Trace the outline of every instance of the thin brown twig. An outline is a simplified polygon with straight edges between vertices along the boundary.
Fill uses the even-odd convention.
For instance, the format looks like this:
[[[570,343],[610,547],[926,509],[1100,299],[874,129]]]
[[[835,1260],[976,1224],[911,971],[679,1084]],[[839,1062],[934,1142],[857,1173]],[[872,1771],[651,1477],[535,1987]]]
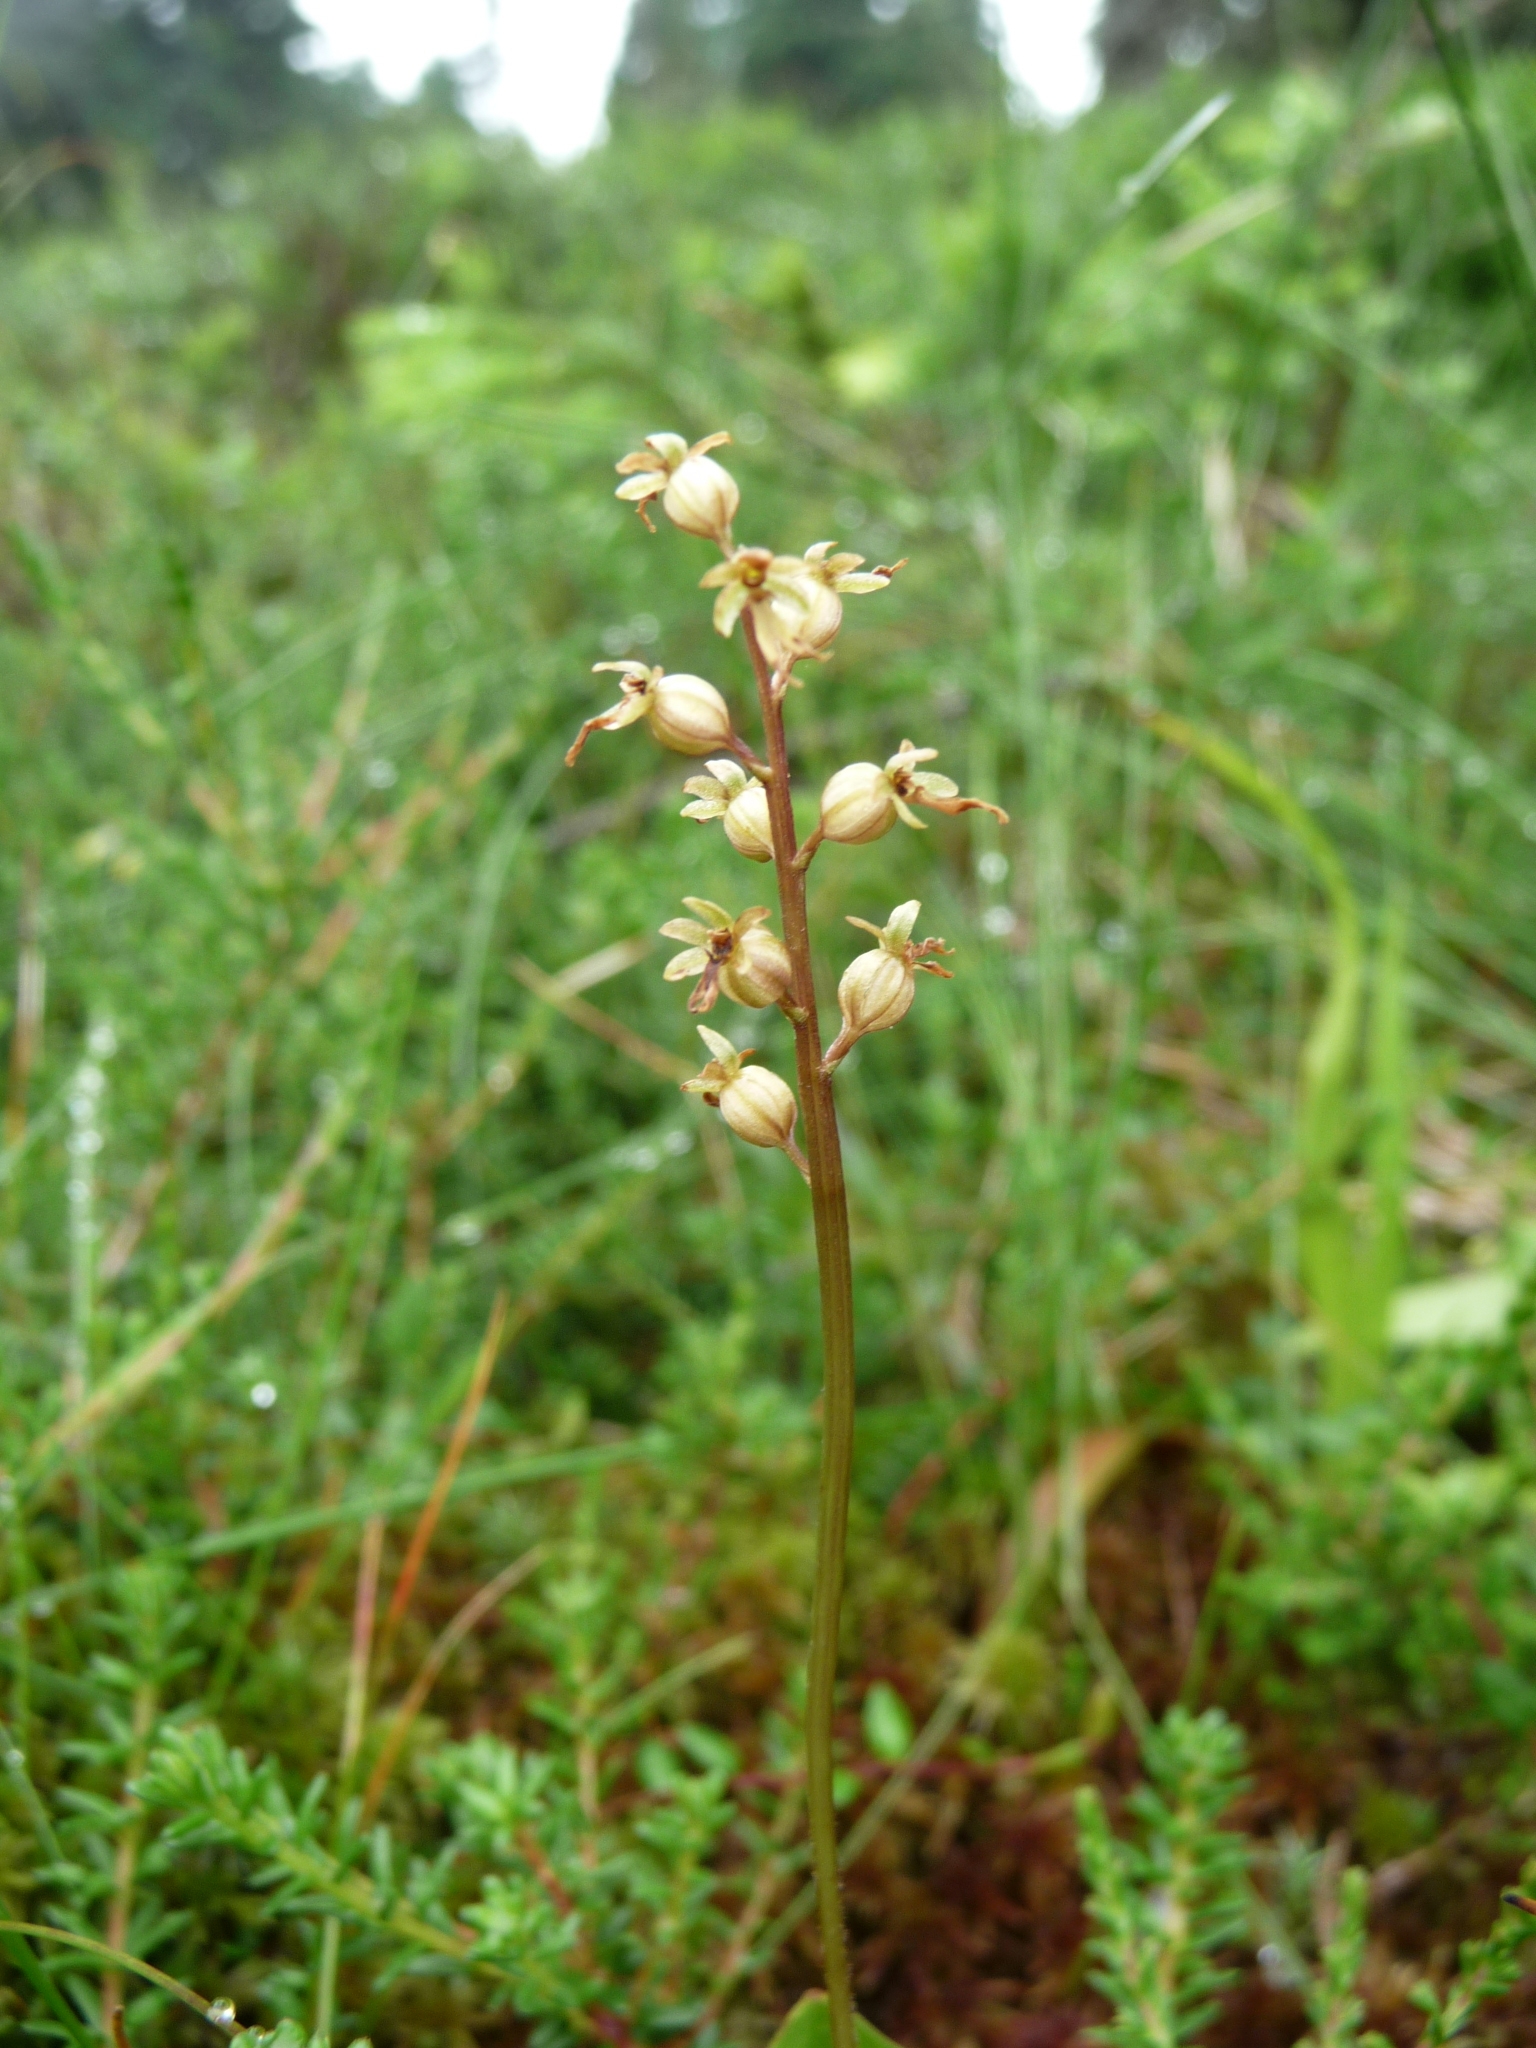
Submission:
[[[144,1826],[142,1804],[129,1793],[122,1802],[129,1817],[121,1828],[114,1854],[113,1887],[105,1930],[106,1946],[126,1952],[129,1938],[137,1863],[142,1845]],[[129,1784],[142,1771],[149,1740],[159,1708],[159,1688],[153,1681],[142,1683],[135,1689],[130,1750],[126,1778]],[[114,1964],[102,1973],[101,2003],[115,2044],[120,2039],[123,1980],[121,1970]]]
[[[442,1671],[456,1649],[477,1623],[544,1560],[548,1547],[541,1542],[506,1567],[466,1601],[435,1640],[419,1672],[396,1709],[389,1730],[369,1778],[362,1800],[362,1821],[365,1826],[373,1819],[411,1728]]]
[[[573,969],[551,978],[521,955],[511,961],[512,973],[533,993],[580,1026],[664,1079],[683,1080],[694,1071],[691,1065],[582,999],[571,988],[569,977]],[[743,1214],[745,1205],[734,1156],[722,1130],[711,1118],[701,1125],[706,1160],[721,1206],[734,1217]]]
[[[347,1784],[360,1750],[366,1718],[368,1684],[385,1521],[382,1515],[372,1515],[366,1521],[361,1542],[339,1760],[342,1783]]]
[[[370,1663],[385,1523],[383,1515],[373,1515],[365,1522],[360,1549],[338,1765],[339,1804],[347,1799],[366,1724]],[[323,1921],[316,1999],[314,2033],[321,2038],[328,2038],[333,2018],[340,1953],[341,1920],[332,1914]]]
[[[379,1660],[384,1662],[406,1610],[453,1482],[467,1450],[502,1345],[511,1304],[506,1288],[497,1290],[472,1375],[428,1499],[414,1529],[380,1633]]]
[[[694,1070],[692,1065],[565,988],[559,979],[546,973],[521,954],[510,961],[511,973],[531,992],[588,1031],[663,1079],[678,1080],[688,1078]]]

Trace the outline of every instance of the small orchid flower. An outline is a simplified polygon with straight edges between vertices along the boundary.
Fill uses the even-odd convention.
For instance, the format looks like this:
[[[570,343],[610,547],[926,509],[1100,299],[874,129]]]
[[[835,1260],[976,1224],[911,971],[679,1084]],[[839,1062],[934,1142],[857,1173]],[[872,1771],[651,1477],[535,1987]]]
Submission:
[[[673,958],[664,970],[664,980],[673,981],[698,977],[687,1007],[696,1014],[709,1012],[720,993],[747,1008],[764,1008],[787,998],[794,977],[790,956],[778,938],[760,928],[772,913],[764,906],[751,907],[733,919],[728,911],[706,899],[684,898],[686,904],[702,922],[687,919],[671,920],[660,928],[662,936],[682,941],[688,949]]]
[[[834,553],[835,541],[813,543],[802,558],[776,557],[776,586],[767,619],[759,622],[759,632],[770,659],[780,669],[801,658],[828,659],[826,651],[842,625],[844,596],[866,594],[885,589],[905,562],[863,570],[864,557],[850,553]]]
[[[754,861],[770,862],[774,855],[766,786],[755,776],[751,776],[733,759],[718,759],[707,762],[709,773],[691,777],[684,784],[685,791],[698,800],[685,806],[680,815],[702,821],[721,819],[727,840],[735,850]]]
[[[734,736],[729,709],[720,693],[706,680],[690,674],[669,674],[636,661],[598,663],[592,672],[617,671],[622,676],[620,702],[605,712],[585,721],[565,757],[567,767],[573,765],[593,730],[616,731],[645,718],[657,740],[672,751],[697,756],[733,742]]]
[[[731,475],[709,455],[710,450],[731,440],[730,434],[722,432],[708,436],[689,447],[681,435],[667,432],[647,436],[643,448],[628,455],[615,466],[619,474],[627,479],[614,493],[619,499],[635,503],[640,518],[654,531],[646,506],[658,496],[669,518],[684,532],[716,541],[724,550],[731,547],[731,526],[739,506],[740,491]]]
[[[712,1056],[698,1075],[680,1084],[683,1092],[700,1094],[707,1105],[719,1109],[728,1126],[749,1145],[784,1150],[808,1179],[809,1169],[793,1137],[798,1107],[792,1090],[775,1072],[759,1067],[748,1067],[743,1064],[753,1056],[751,1048],[739,1051],[722,1035],[701,1024],[698,1032]]]
[[[1007,813],[984,800],[960,796],[956,783],[946,776],[922,770],[920,764],[937,758],[936,749],[918,748],[904,738],[897,753],[888,759],[883,769],[870,762],[855,762],[835,772],[823,791],[820,808],[820,837],[843,844],[865,844],[881,837],[899,820],[916,829],[927,829],[909,806],[917,805],[953,815],[972,810],[988,811],[1002,823],[1008,823]]]
[[[928,956],[950,952],[937,937],[914,943],[910,937],[921,906],[916,899],[897,906],[883,929],[853,916],[846,921],[874,935],[878,947],[856,957],[843,974],[837,991],[844,1026],[822,1063],[828,1072],[835,1067],[862,1036],[893,1027],[905,1017],[915,994],[915,973],[919,971],[951,979],[953,974]]]
[[[700,588],[718,590],[712,615],[716,631],[728,638],[742,612],[750,603],[754,608],[754,618],[762,631],[769,607],[776,599],[787,603],[792,609],[802,610],[810,590],[801,588],[802,559],[794,556],[776,556],[764,547],[741,547],[730,553],[726,560],[712,567],[700,580]]]

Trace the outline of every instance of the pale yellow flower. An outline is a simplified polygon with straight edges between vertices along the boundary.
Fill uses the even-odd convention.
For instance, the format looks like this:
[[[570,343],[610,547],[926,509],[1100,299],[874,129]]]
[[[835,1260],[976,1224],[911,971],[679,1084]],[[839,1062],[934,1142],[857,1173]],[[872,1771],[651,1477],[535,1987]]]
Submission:
[[[751,603],[760,631],[767,607],[778,596],[797,606],[796,580],[804,565],[799,557],[777,556],[764,547],[737,547],[723,562],[714,566],[701,578],[700,587],[719,591],[713,609],[713,625],[722,636],[729,637],[743,610]]]
[[[643,448],[626,456],[615,467],[626,480],[615,492],[620,499],[634,503],[641,518],[654,531],[647,509],[650,502],[659,497],[669,518],[683,531],[716,541],[724,550],[731,546],[731,526],[739,506],[740,492],[730,473],[712,459],[708,451],[731,440],[729,433],[711,434],[690,447],[679,434],[665,432],[647,436]]]
[[[753,906],[733,919],[728,911],[706,899],[684,898],[701,923],[689,919],[671,920],[660,928],[661,935],[684,942],[686,950],[672,959],[663,971],[666,981],[698,978],[687,1007],[696,1014],[710,1011],[720,993],[748,1008],[765,1008],[788,997],[793,977],[791,958],[780,939],[760,928],[772,913],[764,906]]]
[[[728,1126],[748,1144],[786,1151],[805,1172],[805,1164],[792,1138],[798,1113],[794,1094],[787,1084],[771,1070],[743,1064],[753,1056],[751,1048],[739,1051],[722,1035],[701,1024],[698,1032],[712,1055],[700,1074],[680,1084],[683,1091],[700,1094],[707,1105],[719,1109]]]
[[[683,788],[697,800],[683,807],[681,816],[703,821],[720,818],[728,841],[734,849],[753,861],[768,862],[774,858],[771,827],[766,787],[757,777],[751,776],[733,759],[717,759],[707,762],[709,773],[688,778]]]
[[[733,742],[734,736],[729,709],[720,693],[704,679],[686,673],[670,674],[635,661],[597,663],[593,672],[616,671],[622,676],[620,703],[584,722],[565,758],[567,766],[573,765],[593,730],[616,731],[645,718],[657,740],[671,750],[688,755],[703,755]]]
[[[882,769],[870,762],[854,762],[835,772],[823,791],[820,807],[820,830],[824,839],[846,844],[866,844],[886,834],[898,819],[917,830],[926,828],[910,807],[916,805],[953,815],[972,810],[988,811],[1002,823],[1009,822],[1006,812],[983,800],[961,796],[955,783],[946,776],[924,770],[920,764],[937,758],[936,749],[918,749],[906,739]]]
[[[906,562],[864,570],[864,557],[850,553],[834,553],[836,542],[826,541],[815,543],[801,558],[775,557],[775,585],[766,617],[757,622],[766,653],[777,669],[803,657],[823,660],[843,621],[843,597],[883,591]]]
[[[911,936],[921,903],[915,899],[897,906],[883,929],[851,916],[846,921],[874,935],[878,947],[856,957],[843,974],[837,991],[844,1026],[823,1062],[827,1071],[836,1066],[861,1036],[893,1027],[906,1016],[914,996],[916,971],[951,978],[953,974],[928,956],[950,952],[937,937],[914,943]]]

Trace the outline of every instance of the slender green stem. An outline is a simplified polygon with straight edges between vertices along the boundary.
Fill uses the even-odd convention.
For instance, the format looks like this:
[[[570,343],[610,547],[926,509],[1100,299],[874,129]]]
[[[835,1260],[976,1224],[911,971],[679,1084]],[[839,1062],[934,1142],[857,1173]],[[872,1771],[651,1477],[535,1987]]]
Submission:
[[[799,863],[782,708],[748,608],[741,621],[755,672],[772,774],[766,783],[785,947],[793,964],[796,1060],[819,1272],[824,1362],[823,1430],[817,1548],[805,1722],[808,1812],[833,2048],[855,2048],[854,2006],[839,1883],[837,1829],[833,1792],[833,1716],[854,1433],[855,1375],[851,1254],[844,1173],[830,1075],[824,1074],[806,907],[804,869]]]

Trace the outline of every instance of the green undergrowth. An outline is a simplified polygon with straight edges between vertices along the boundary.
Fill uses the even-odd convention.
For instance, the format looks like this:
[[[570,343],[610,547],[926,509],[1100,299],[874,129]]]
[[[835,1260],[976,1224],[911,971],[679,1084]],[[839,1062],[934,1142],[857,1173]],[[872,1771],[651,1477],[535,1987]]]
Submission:
[[[1274,1994],[1243,2040],[1447,2039],[1455,1942],[1485,1936],[1536,1822],[1532,1358],[1536,1007],[1531,368],[1514,259],[1536,126],[1536,71],[1513,57],[1472,76],[1504,185],[1491,192],[1444,74],[1383,14],[1347,67],[1248,85],[1224,111],[1187,75],[1055,133],[900,116],[832,137],[770,112],[630,132],[562,171],[423,109],[379,117],[365,151],[300,139],[190,207],[121,169],[94,224],[0,230],[0,908],[8,1069],[0,1174],[0,1903],[12,1921],[122,1948],[266,2029],[395,2043],[762,2042],[814,1977],[795,1760],[816,1451],[815,1271],[801,1183],[784,1157],[730,1148],[674,1083],[695,1061],[653,935],[689,893],[745,908],[763,881],[680,811],[685,768],[636,732],[595,736],[573,778],[559,756],[600,698],[593,662],[643,657],[744,690],[740,651],[713,636],[685,542],[662,549],[610,495],[613,462],[646,431],[730,429],[755,539],[911,561],[806,688],[807,781],[911,739],[1010,815],[823,853],[811,874],[819,931],[919,894],[957,973],[845,1065],[863,1396],[840,1727],[855,1960],[869,2021],[905,2044],[1005,2044],[1020,2013],[1183,2040]],[[0,2020],[29,2039],[95,2037],[116,1995],[135,2048],[209,2037],[195,2011],[78,1946],[7,1933]],[[1228,1911],[1241,1868],[1273,1921],[1318,1859],[1374,1873],[1288,1978],[1262,1920]],[[962,1969],[945,1897],[1031,1827],[1036,1949],[1002,1915]],[[1171,1964],[1156,1949],[1160,1853],[1108,1828],[1146,1739],[1142,1826],[1193,1828],[1191,1935]],[[458,1477],[401,1613],[389,1607],[502,1290],[508,1320]],[[1095,1901],[1087,1952],[1063,1789],[1077,1783]],[[1178,1807],[1169,1743],[1209,1777]],[[1256,1790],[1229,1810],[1239,1726]]]

